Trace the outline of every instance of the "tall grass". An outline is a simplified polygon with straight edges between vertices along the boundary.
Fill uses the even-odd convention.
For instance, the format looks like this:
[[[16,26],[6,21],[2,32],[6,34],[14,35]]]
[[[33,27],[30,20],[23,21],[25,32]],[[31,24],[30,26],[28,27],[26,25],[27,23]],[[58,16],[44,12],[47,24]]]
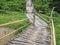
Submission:
[[[4,14],[5,13],[0,13],[0,24],[2,24],[15,21],[20,20],[27,18],[26,15],[26,13],[22,12],[15,12],[9,11],[8,13]],[[29,24],[29,21],[27,20],[20,22],[17,23],[4,26],[2,27],[7,27],[16,29],[23,26],[24,25]]]

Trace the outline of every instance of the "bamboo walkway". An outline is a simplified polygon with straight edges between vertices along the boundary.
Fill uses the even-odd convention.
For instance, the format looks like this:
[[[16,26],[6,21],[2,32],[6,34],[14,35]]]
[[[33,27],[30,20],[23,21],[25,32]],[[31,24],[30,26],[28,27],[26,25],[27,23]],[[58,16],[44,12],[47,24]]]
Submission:
[[[46,27],[48,27],[48,24],[41,19],[35,15],[33,14],[35,13],[32,13],[34,8],[32,4],[31,0],[26,0],[26,6],[27,14],[26,15],[28,19],[29,19],[32,24],[34,23],[34,25],[30,25],[27,29],[20,34],[19,34],[14,38],[10,41],[5,44],[6,45],[51,45],[50,38],[51,37],[50,30]],[[33,17],[33,15],[35,17],[35,21]],[[34,21],[33,22],[33,20],[34,20]]]

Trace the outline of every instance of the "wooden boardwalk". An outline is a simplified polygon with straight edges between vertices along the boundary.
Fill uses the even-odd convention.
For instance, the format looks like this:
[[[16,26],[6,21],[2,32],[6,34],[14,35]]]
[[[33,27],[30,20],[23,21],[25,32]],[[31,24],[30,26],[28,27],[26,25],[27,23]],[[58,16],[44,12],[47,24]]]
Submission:
[[[32,25],[30,26],[25,30],[27,31],[25,31],[20,34],[19,34],[5,45],[50,45],[50,31],[45,27],[33,27]]]
[[[51,45],[50,40],[51,35],[50,37],[50,30],[46,27],[48,26],[43,20],[36,16],[35,17],[35,26],[31,25],[23,32],[20,34],[19,34],[5,45]],[[32,22],[33,20],[32,18],[33,14],[29,15],[31,14],[27,14],[29,16],[27,16]]]
[[[31,25],[28,27],[27,28],[27,29],[20,34],[19,34],[10,41],[5,44],[6,45],[51,45],[51,41],[50,40],[51,36],[50,31],[47,27],[48,27],[48,24],[41,19],[35,15],[35,26]],[[31,12],[33,12],[33,8],[31,0],[26,0],[27,2],[26,1],[26,6],[27,14],[26,15],[32,24],[33,24],[33,18],[34,20],[33,16],[35,14]]]

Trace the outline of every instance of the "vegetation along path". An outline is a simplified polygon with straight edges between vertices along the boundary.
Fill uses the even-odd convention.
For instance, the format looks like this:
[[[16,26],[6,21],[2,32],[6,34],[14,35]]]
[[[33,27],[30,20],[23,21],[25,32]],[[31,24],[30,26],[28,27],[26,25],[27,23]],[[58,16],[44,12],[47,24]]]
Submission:
[[[48,27],[47,23],[46,23],[41,19],[35,15],[34,14],[33,12],[32,14],[33,9],[33,5],[30,3],[32,3],[31,0],[27,0],[26,4],[27,8],[26,6],[27,14],[26,15],[32,24],[33,24],[33,18],[34,20],[33,15],[35,16],[35,26],[31,25],[23,32],[20,34],[19,34],[14,38],[12,38],[14,39],[10,41],[5,45],[51,45],[50,40],[50,32],[48,28],[46,27]]]

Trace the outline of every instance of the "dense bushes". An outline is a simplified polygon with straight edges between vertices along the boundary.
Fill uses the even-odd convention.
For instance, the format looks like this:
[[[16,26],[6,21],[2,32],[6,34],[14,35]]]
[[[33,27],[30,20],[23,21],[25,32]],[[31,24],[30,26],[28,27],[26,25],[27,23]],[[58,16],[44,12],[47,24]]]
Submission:
[[[20,11],[20,9],[25,10],[25,1],[23,0],[0,0],[0,10],[5,10],[16,11]]]
[[[51,0],[50,4],[50,8],[55,7],[56,7],[55,10],[56,11],[59,13],[60,13],[60,0]]]
[[[47,12],[50,13],[50,11],[48,11],[52,9],[52,7],[56,7],[55,10],[56,11],[59,13],[60,13],[60,0],[33,0],[33,4],[34,4],[36,10],[39,11],[40,10],[45,11],[46,14]]]
[[[34,6],[37,11],[41,10],[47,12],[48,12],[49,8],[49,4],[50,0],[33,0],[33,2]]]

